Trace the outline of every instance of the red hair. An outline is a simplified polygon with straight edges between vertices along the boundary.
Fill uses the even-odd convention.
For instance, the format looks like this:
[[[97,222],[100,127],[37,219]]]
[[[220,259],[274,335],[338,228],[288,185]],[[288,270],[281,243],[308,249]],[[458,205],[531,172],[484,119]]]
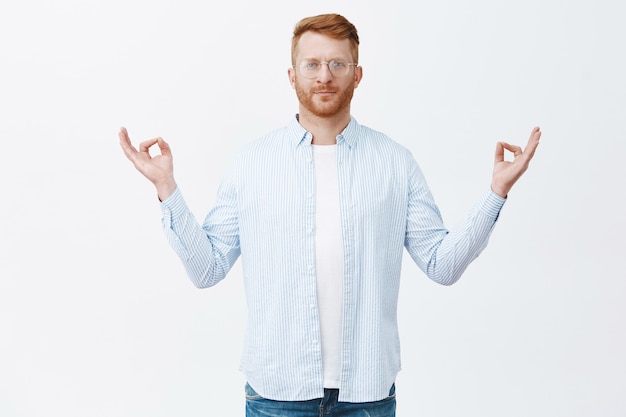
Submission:
[[[292,64],[295,64],[295,58],[298,42],[303,33],[310,31],[318,33],[337,40],[349,39],[351,43],[354,62],[358,62],[358,51],[359,39],[356,27],[344,17],[338,14],[323,14],[315,16],[304,18],[297,23],[294,29],[291,52],[292,58]]]

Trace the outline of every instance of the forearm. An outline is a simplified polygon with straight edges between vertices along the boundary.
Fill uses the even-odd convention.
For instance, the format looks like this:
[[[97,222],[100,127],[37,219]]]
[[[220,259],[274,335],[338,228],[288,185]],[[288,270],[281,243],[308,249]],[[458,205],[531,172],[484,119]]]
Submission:
[[[235,240],[226,238],[220,240],[213,237],[199,224],[188,208],[178,188],[176,188],[162,204],[162,222],[165,234],[170,245],[178,255],[186,270],[188,277],[197,288],[204,288],[213,286],[225,277],[239,255],[239,247]]]
[[[463,222],[446,234],[434,251],[427,266],[426,273],[433,280],[443,285],[451,285],[458,280],[473,260],[477,258],[487,245],[489,238],[505,200],[489,190],[482,197],[478,204],[473,207]]]

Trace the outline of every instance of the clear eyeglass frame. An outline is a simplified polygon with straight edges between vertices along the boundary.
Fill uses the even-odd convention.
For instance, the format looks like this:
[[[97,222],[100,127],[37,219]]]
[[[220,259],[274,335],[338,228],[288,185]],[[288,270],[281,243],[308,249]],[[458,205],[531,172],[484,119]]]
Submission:
[[[355,67],[359,64],[338,60],[332,60],[328,62],[308,61],[304,61],[297,65],[293,65],[293,69],[299,69],[303,77],[310,79],[317,77],[323,65],[327,65],[330,72],[333,77],[343,77],[349,75],[351,67]]]

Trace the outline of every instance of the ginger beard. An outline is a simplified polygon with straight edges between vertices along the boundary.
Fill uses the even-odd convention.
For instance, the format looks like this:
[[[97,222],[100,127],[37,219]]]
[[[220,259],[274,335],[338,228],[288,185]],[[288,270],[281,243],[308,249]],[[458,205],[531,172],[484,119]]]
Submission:
[[[338,86],[333,84],[315,85],[309,89],[300,84],[296,73],[294,82],[297,97],[302,106],[315,116],[322,117],[326,117],[336,115],[342,110],[349,107],[352,98],[354,93],[355,86],[354,82],[343,89]],[[314,93],[321,91],[328,91],[335,92],[330,96],[319,96]]]

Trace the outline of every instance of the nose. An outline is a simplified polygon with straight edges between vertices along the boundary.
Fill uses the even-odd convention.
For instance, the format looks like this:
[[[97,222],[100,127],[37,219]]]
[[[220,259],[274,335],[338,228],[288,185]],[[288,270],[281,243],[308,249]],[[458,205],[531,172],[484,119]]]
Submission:
[[[322,63],[319,70],[317,77],[318,82],[325,83],[329,82],[332,78],[333,77],[330,71],[329,63]]]

